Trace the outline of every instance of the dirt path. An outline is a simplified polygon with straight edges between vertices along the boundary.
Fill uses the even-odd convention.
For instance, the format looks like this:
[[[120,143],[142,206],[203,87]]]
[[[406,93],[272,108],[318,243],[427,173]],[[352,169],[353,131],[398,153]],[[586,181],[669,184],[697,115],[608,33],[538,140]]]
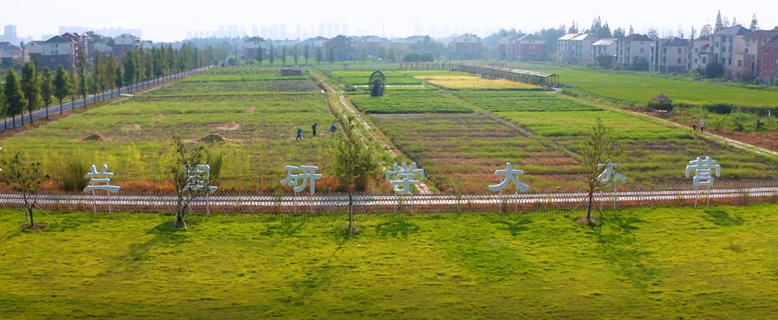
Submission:
[[[378,141],[380,145],[394,157],[397,157],[396,147],[392,143],[385,140],[377,133],[365,118],[365,116],[356,109],[348,100],[345,93],[333,90],[326,82],[322,81],[322,84],[325,88],[326,92],[334,93],[339,95],[339,102],[335,107],[340,115],[345,115],[349,113],[354,116],[354,117],[376,141]],[[424,182],[420,182],[418,186],[421,194],[429,194],[431,193],[428,186]],[[364,137],[361,131],[360,134]]]

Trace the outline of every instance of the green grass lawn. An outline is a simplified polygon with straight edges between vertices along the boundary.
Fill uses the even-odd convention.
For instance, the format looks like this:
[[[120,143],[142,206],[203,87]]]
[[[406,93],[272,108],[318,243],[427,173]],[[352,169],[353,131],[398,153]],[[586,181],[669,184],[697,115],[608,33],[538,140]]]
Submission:
[[[0,284],[0,313],[4,319],[93,318],[128,319],[268,319],[624,319],[771,319],[778,311],[778,234],[777,205],[755,205],[743,207],[677,208],[639,209],[604,215],[602,228],[583,227],[560,212],[511,214],[360,215],[355,218],[363,233],[349,240],[340,235],[346,220],[344,216],[218,216],[189,219],[198,222],[187,230],[171,230],[166,224],[173,216],[134,214],[53,213],[58,222],[41,215],[50,226],[44,231],[18,233],[21,212],[0,211]]]
[[[426,90],[392,91],[388,90],[382,97],[372,97],[368,95],[354,95],[350,97],[351,102],[361,111],[369,114],[372,113],[389,114],[398,113],[470,113],[474,111],[465,103],[453,96],[452,94],[440,91]]]
[[[705,83],[645,76],[629,75],[563,68],[532,64],[523,64],[516,66],[530,70],[544,72],[550,72],[558,74],[562,83],[572,85],[577,88],[596,95],[620,100],[637,105],[646,105],[651,98],[662,93],[677,102],[682,102],[694,104],[713,104],[726,103],[741,106],[778,108],[778,92],[742,88]]]

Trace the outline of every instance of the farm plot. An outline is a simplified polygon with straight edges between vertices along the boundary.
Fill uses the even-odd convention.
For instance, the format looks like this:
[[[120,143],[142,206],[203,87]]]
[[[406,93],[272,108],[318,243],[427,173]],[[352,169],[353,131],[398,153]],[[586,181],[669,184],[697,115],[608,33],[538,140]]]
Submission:
[[[498,112],[497,115],[520,125],[563,146],[575,153],[582,138],[588,133],[599,117],[609,127],[626,152],[622,171],[631,181],[642,184],[662,184],[691,183],[689,179],[684,177],[685,168],[689,161],[697,157],[711,156],[722,166],[722,175],[717,184],[778,178],[778,168],[774,163],[735,148],[727,147],[699,138],[690,130],[659,124],[636,117],[616,112],[571,111],[573,112]]]
[[[276,79],[274,80],[244,81],[199,81],[181,82],[171,86],[167,86],[151,92],[146,95],[151,96],[182,96],[205,95],[224,95],[247,94],[254,94],[262,92],[303,92],[318,91],[321,89],[310,79]]]
[[[464,102],[450,94],[446,92],[426,90],[411,90],[407,91],[397,91],[391,92],[387,91],[383,97],[371,97],[368,95],[355,95],[350,97],[351,102],[360,110],[369,114],[415,113],[469,113],[473,112],[472,108]]]
[[[539,112],[550,111],[598,111],[603,109],[599,107],[581,103],[574,100],[559,96],[558,94],[550,92],[501,92],[465,91],[460,91],[453,93],[456,95],[488,110],[493,112],[510,111],[535,111]]]
[[[326,149],[330,139],[329,135],[311,136],[311,124],[318,123],[322,132],[335,120],[322,94],[310,92],[279,92],[257,95],[233,95],[235,86],[247,83],[286,83],[311,80],[273,80],[240,82],[182,82],[118,103],[91,110],[79,115],[67,118],[3,141],[5,158],[20,149],[31,159],[41,159],[44,171],[52,174],[58,182],[66,172],[63,168],[71,162],[86,171],[89,165],[106,163],[116,174],[114,182],[127,187],[152,185],[156,188],[168,188],[167,165],[171,160],[165,153],[173,136],[178,136],[190,143],[201,142],[209,144],[212,155],[223,154],[223,165],[215,185],[225,188],[264,190],[278,188],[285,174],[284,166],[308,164],[325,168]],[[296,126],[304,128],[303,141],[295,141]],[[285,86],[278,90],[291,90]]]
[[[331,73],[335,76],[352,85],[365,85],[369,83],[369,78],[374,71],[332,71]],[[390,85],[418,85],[423,84],[421,80],[415,78],[410,74],[400,71],[384,71],[383,73],[386,78],[386,83]]]
[[[399,148],[414,161],[425,169],[428,178],[443,192],[456,192],[481,194],[489,192],[488,185],[500,183],[500,178],[493,174],[495,170],[505,167],[506,162],[512,162],[516,167],[525,171],[527,175],[520,179],[529,184],[532,191],[550,191],[560,187],[570,186],[577,178],[578,165],[577,161],[554,149],[543,144],[539,140],[525,137],[520,133],[484,114],[476,114],[430,114],[418,115],[406,114],[384,115],[371,115],[373,120],[393,142]]]
[[[500,79],[492,79],[469,75],[417,75],[415,78],[424,80],[428,83],[445,89],[454,90],[470,89],[471,90],[539,90],[537,91],[546,90],[542,87],[525,83]]]

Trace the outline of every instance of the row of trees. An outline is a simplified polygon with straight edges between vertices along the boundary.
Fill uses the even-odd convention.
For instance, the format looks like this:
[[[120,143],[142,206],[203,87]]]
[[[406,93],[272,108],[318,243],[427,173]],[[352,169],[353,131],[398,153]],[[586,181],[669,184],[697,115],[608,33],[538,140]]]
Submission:
[[[0,86],[0,115],[11,118],[14,130],[16,126],[15,117],[28,111],[31,124],[33,120],[32,113],[40,108],[46,108],[46,118],[49,119],[48,107],[56,99],[59,103],[59,112],[63,114],[63,100],[69,97],[75,102],[77,96],[83,98],[85,106],[88,94],[93,94],[94,101],[105,98],[105,91],[110,90],[113,99],[114,89],[133,86],[147,80],[161,81],[182,71],[201,67],[207,64],[212,64],[226,57],[226,51],[213,47],[202,49],[190,44],[185,44],[179,49],[175,49],[170,46],[162,46],[146,50],[136,50],[125,52],[121,62],[117,60],[113,53],[107,56],[95,53],[93,61],[88,61],[85,53],[81,54],[69,72],[61,65],[53,72],[46,66],[41,73],[38,61],[26,62],[20,76],[11,68],[5,78],[5,84]],[[71,102],[71,109],[75,107]],[[22,126],[24,121],[22,116]]]

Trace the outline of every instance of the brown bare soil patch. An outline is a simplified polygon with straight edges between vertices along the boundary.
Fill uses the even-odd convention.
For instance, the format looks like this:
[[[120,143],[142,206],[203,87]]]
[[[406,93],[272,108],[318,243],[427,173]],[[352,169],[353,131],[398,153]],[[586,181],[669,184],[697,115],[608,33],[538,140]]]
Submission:
[[[714,133],[731,139],[750,144],[774,151],[778,151],[778,131],[767,132],[763,133],[753,132],[738,132],[728,133],[716,131]]]
[[[592,218],[588,219],[585,217],[578,217],[576,220],[576,222],[582,225],[587,226],[596,226],[600,224],[599,220],[598,220],[594,217],[590,217]]]
[[[198,139],[199,140],[196,141],[209,143],[214,142],[222,142],[229,141],[229,139],[225,138],[225,137],[218,133],[213,133],[208,135],[207,135]]]
[[[153,119],[150,120],[154,121],[158,121],[164,119],[166,116],[162,114],[158,114],[151,118]]]
[[[140,125],[136,124],[131,124],[129,125],[125,126],[124,125],[123,130],[141,130],[141,129]]]
[[[108,138],[98,133],[94,133],[81,138],[81,141],[104,141],[108,140]]]
[[[252,114],[255,112],[256,108],[257,107],[252,107],[247,109],[243,112],[247,113]]]
[[[218,124],[216,127],[217,130],[226,131],[233,131],[239,129],[241,125],[241,123],[235,122],[232,122],[228,123]]]

